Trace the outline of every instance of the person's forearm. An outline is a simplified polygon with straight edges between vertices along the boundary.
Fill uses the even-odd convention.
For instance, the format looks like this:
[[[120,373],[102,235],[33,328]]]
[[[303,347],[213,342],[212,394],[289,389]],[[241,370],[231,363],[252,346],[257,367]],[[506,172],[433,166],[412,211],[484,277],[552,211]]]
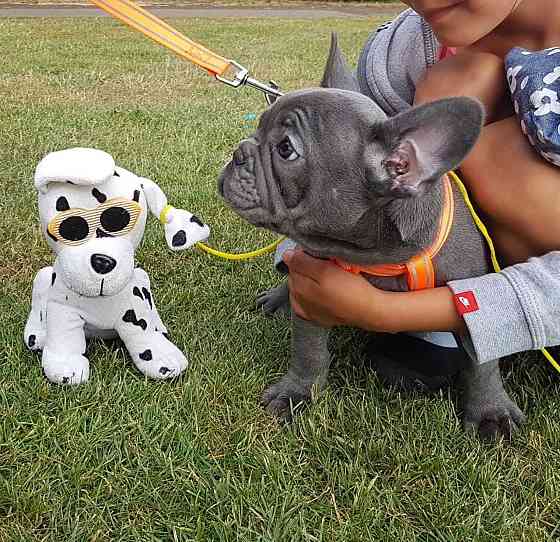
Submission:
[[[465,331],[465,326],[463,320],[459,315],[456,309],[452,291],[447,286],[433,289],[410,292],[382,292],[382,298],[376,302],[384,304],[382,309],[372,307],[372,311],[364,325],[368,329],[374,331],[396,332],[413,331],[449,331],[461,333]],[[379,310],[383,313],[381,328]]]

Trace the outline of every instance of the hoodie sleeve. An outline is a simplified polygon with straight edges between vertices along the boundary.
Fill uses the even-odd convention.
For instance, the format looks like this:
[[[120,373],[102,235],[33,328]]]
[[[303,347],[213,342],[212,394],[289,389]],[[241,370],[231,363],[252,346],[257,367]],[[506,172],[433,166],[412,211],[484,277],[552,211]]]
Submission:
[[[466,345],[481,363],[522,351],[539,349],[560,344],[560,252],[553,252],[538,258],[532,258],[527,262],[509,267],[498,273],[489,274],[481,277],[449,282],[449,286],[456,297],[469,293],[476,302],[476,309],[464,313],[463,317],[469,333],[466,339]]]

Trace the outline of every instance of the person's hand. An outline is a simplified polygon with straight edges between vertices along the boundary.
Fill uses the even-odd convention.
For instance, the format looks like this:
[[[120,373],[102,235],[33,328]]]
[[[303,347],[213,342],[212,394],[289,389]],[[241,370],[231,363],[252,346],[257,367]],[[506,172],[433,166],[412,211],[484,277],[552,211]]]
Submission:
[[[332,327],[338,325],[345,325],[369,329],[382,327],[383,316],[381,312],[384,305],[381,299],[385,293],[370,285],[362,276],[347,272],[331,262],[314,258],[300,250],[294,251],[289,250],[284,254],[283,259],[289,269],[289,288],[291,305],[296,315],[324,327]]]

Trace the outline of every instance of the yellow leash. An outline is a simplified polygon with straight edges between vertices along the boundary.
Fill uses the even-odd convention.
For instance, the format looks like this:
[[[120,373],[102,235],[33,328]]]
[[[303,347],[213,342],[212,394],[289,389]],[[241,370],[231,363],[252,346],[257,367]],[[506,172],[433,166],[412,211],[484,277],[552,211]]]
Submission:
[[[248,260],[274,251],[276,247],[287,237],[283,236],[273,242],[261,248],[249,252],[239,253],[229,253],[218,250],[200,242],[196,243],[195,246],[207,253],[226,260],[235,261]],[[167,213],[174,208],[168,204],[162,210],[159,217],[160,222],[163,224],[167,223]]]
[[[286,238],[282,237],[269,244],[269,245],[253,251],[242,253],[228,253],[217,250],[200,242],[196,244],[197,247],[207,253],[226,260],[237,261],[251,259],[274,251],[279,244]]]
[[[497,259],[495,248],[490,235],[486,227],[476,212],[470,199],[466,188],[457,175],[452,171],[448,173],[457,186],[469,210],[474,222],[486,241],[489,248],[492,265],[495,272],[501,271],[501,268]],[[546,348],[542,348],[541,351],[543,355],[560,374],[560,366]]]

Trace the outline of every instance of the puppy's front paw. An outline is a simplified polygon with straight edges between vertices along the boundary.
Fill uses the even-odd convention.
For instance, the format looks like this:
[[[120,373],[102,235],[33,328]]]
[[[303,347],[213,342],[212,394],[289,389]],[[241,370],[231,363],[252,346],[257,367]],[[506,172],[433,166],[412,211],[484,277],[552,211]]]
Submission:
[[[286,283],[258,294],[256,301],[257,308],[262,310],[266,316],[289,316],[290,312],[289,291]]]
[[[297,383],[292,380],[290,376],[285,375],[280,381],[268,387],[263,394],[261,402],[267,412],[283,422],[288,422],[292,420],[294,415],[301,410],[305,403],[311,400],[312,395],[311,388]]]
[[[526,421],[526,417],[516,404],[506,396],[491,404],[482,404],[484,405],[470,404],[466,405],[463,420],[464,428],[466,432],[478,435],[481,440],[485,442],[494,442],[502,438],[510,441],[514,432]]]
[[[52,352],[45,348],[42,358],[42,365],[43,371],[47,379],[54,383],[66,385],[76,385],[87,382],[89,378],[89,361],[85,356],[77,354],[72,354],[66,355],[59,352]]]

